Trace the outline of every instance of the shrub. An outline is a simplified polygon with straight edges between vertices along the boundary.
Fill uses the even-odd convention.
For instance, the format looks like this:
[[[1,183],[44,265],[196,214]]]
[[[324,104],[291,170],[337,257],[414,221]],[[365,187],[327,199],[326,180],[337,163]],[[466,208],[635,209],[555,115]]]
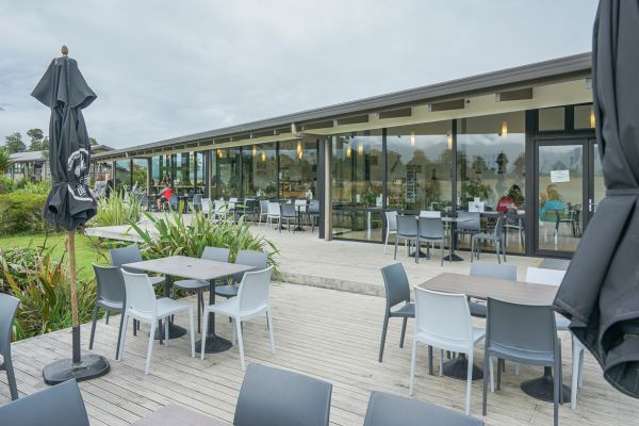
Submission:
[[[40,232],[48,228],[41,214],[47,198],[47,194],[30,193],[22,191],[17,191],[12,193],[0,194],[0,233],[6,234],[10,234],[26,232]]]
[[[72,326],[70,302],[70,286],[64,267],[64,257],[58,260],[53,260],[44,242],[43,247],[37,248],[32,247],[11,249],[4,251],[0,251],[0,292],[11,294],[21,300],[16,317],[15,328],[16,340],[41,334]],[[95,285],[93,281],[78,281],[78,305],[81,324],[90,320],[95,300]]]
[[[46,195],[50,192],[51,186],[51,182],[46,180],[41,181],[33,182],[24,182],[19,188],[14,191],[17,192],[22,193],[41,194]]]
[[[200,257],[206,246],[225,247],[230,250],[230,260],[234,261],[240,250],[250,250],[263,251],[268,254],[268,263],[277,269],[277,258],[278,250],[272,243],[261,235],[251,234],[249,226],[242,218],[236,223],[228,220],[213,224],[203,213],[199,212],[192,214],[190,224],[185,223],[182,213],[173,212],[157,217],[147,213],[146,217],[156,227],[157,235],[146,230],[131,221],[131,225],[143,240],[141,248],[146,258],[157,258],[175,255],[181,255],[193,257]]]
[[[0,175],[0,194],[8,193],[13,191],[14,187],[14,183],[12,179],[8,176],[4,175]]]
[[[110,197],[101,198],[98,200],[97,213],[95,217],[91,220],[91,224],[97,226],[109,226],[124,225],[132,222],[136,222],[140,219],[141,209],[140,201],[135,197],[131,196],[123,191],[111,193]]]

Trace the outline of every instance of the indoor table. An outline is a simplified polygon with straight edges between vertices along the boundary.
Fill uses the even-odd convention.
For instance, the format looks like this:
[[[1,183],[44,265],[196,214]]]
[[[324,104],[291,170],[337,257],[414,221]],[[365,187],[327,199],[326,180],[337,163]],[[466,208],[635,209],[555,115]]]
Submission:
[[[442,217],[442,222],[448,225],[449,233],[450,237],[449,248],[449,255],[444,257],[444,261],[463,261],[463,258],[459,256],[455,253],[455,224],[469,221],[472,220],[468,218],[452,217],[448,216],[446,217]]]

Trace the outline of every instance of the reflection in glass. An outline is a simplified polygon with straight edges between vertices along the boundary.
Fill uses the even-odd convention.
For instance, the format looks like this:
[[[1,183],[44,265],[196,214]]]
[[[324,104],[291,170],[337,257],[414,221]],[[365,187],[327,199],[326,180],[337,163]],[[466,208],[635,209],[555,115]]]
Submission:
[[[312,137],[306,137],[300,140],[284,142],[280,142],[279,147],[279,160],[280,168],[279,172],[280,198],[285,199],[312,199],[318,197],[317,188],[318,144],[316,139]]]
[[[332,146],[332,185],[333,233],[336,238],[381,241],[381,230],[382,226],[381,211],[383,204],[383,187],[384,163],[381,131],[375,131],[337,135]]]
[[[277,170],[276,143],[269,143],[243,147],[243,193],[244,197],[258,197],[271,198],[277,196],[277,186],[276,188]]]
[[[538,156],[538,189],[539,215],[538,245],[539,249],[544,250],[571,252],[575,250],[581,236],[583,220],[583,170],[583,145],[545,145],[539,147]]]
[[[139,191],[146,191],[147,187],[147,181],[148,163],[146,159],[133,159],[132,179],[133,183],[133,188],[135,188]]]
[[[488,116],[459,119],[457,142],[457,175],[458,210],[473,210],[483,212],[482,226],[486,229],[494,224],[497,212],[508,213],[508,229],[515,231],[508,235],[506,245],[509,252],[524,252],[523,229],[524,225],[525,191],[525,120],[523,111]],[[469,241],[463,241],[462,246],[468,246]]]
[[[128,160],[119,160],[115,162],[115,190],[129,190],[131,187],[131,161],[127,159]]]
[[[553,108],[547,108],[539,110],[539,131],[561,131],[565,130],[565,107],[555,107]]]
[[[449,121],[394,128],[388,128],[387,135],[388,187],[387,207],[403,210],[447,210],[451,205],[451,199],[452,189],[451,185],[452,153],[450,149],[451,130]]]
[[[231,197],[241,197],[241,165],[242,163],[241,148],[236,147],[232,148],[216,149],[216,157],[217,179],[215,187],[216,198],[223,198],[227,199]]]
[[[585,105],[578,105],[574,106],[574,128],[577,130],[594,129],[596,123],[594,111],[592,104],[587,104]]]

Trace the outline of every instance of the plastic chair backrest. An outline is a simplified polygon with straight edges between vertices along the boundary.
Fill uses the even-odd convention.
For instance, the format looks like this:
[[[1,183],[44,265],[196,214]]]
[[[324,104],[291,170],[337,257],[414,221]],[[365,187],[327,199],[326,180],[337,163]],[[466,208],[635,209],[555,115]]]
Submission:
[[[441,218],[441,213],[440,211],[432,210],[421,210],[419,216],[419,217],[430,218]]]
[[[250,271],[245,273],[240,284],[238,292],[239,308],[241,312],[250,312],[263,307],[268,304],[270,285],[273,266],[268,267],[268,268],[256,271]]]
[[[554,312],[550,306],[528,305],[515,304],[495,299],[489,298],[487,310],[487,345],[497,344],[501,347],[511,347],[521,351],[530,351],[537,354],[544,353],[553,355],[557,337],[557,332]]]
[[[203,259],[221,262],[228,262],[230,253],[230,249],[225,248],[206,246],[203,251],[201,257]]]
[[[284,217],[294,217],[296,216],[296,212],[295,207],[293,204],[287,203],[285,203],[281,205],[281,216]]]
[[[171,196],[169,200],[169,207],[173,210],[177,210],[178,208],[179,197],[175,194]]]
[[[457,223],[457,229],[461,230],[474,231],[480,232],[481,228],[481,216],[479,212],[472,212],[458,211],[456,216],[460,219],[468,219]]]
[[[8,354],[12,338],[12,328],[14,319],[20,302],[18,298],[4,293],[0,293],[0,354]]]
[[[0,417],[7,425],[16,426],[32,426],[36,425],[59,426],[89,426],[89,420],[80,391],[74,379],[23,397],[0,407]]]
[[[296,211],[298,209],[303,212],[306,210],[307,204],[307,200],[305,199],[296,199],[294,204],[295,204]]]
[[[410,285],[404,267],[400,262],[383,267],[381,270],[384,283],[387,309],[388,309],[402,302],[410,303]]]
[[[387,227],[389,231],[397,231],[397,219],[398,215],[397,211],[386,211],[385,214],[386,221]]]
[[[364,422],[364,426],[422,426],[427,425],[444,426],[482,426],[484,423],[480,420],[449,409],[426,402],[381,392],[375,391],[371,392]]]
[[[414,237],[418,236],[418,229],[417,218],[413,215],[397,215],[397,234],[401,236]]]
[[[427,217],[419,217],[419,235],[422,237],[432,239],[444,239],[444,232],[443,223],[441,218]]]
[[[416,333],[422,332],[426,334],[443,340],[459,342],[467,342],[472,341],[472,323],[467,298],[464,294],[455,294],[435,292],[419,288],[415,288],[416,306],[415,310],[416,320]]]
[[[211,206],[211,202],[210,198],[202,198],[201,201],[201,209],[203,213],[207,214],[210,212]]]
[[[138,246],[136,244],[120,248],[112,249],[109,251],[111,259],[111,264],[114,266],[122,266],[123,264],[141,261],[142,257],[141,252]]]
[[[495,223],[495,225],[493,231],[493,238],[497,239],[501,239],[502,233],[503,235],[504,224],[505,220],[503,215],[499,214]]]
[[[311,199],[313,200],[310,200],[308,210],[309,213],[319,214],[320,212],[320,201],[315,199]]]
[[[515,265],[501,264],[496,264],[484,262],[475,262],[471,264],[470,274],[471,276],[488,277],[512,281],[517,281],[517,269]]]
[[[154,315],[156,314],[157,301],[153,287],[147,275],[145,274],[138,274],[127,272],[126,270],[122,270],[126,292],[126,303],[127,309],[132,309],[140,313]]]
[[[269,201],[267,200],[260,200],[259,203],[260,209],[260,213],[262,214],[266,214],[268,213],[268,209]]]
[[[226,208],[226,202],[223,200],[214,200],[214,209],[215,213],[219,213],[224,211]]]
[[[97,299],[109,302],[116,304],[123,305],[125,297],[125,287],[121,268],[117,266],[102,266],[93,264],[96,281]]]
[[[327,426],[329,422],[332,384],[297,373],[256,364],[250,364],[247,369],[237,402],[233,425],[238,426],[253,426],[257,425],[272,426]]]
[[[268,214],[272,216],[280,216],[280,203],[276,202],[269,202],[268,205]]]
[[[567,271],[560,270],[548,269],[533,267],[528,267],[526,274],[525,282],[540,284],[556,286],[560,286]]]

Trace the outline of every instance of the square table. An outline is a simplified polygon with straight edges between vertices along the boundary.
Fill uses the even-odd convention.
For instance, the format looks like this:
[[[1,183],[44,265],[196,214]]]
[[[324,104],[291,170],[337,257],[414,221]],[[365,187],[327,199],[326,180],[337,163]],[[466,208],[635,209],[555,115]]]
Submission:
[[[133,426],[173,426],[177,425],[184,426],[231,426],[230,424],[218,420],[183,407],[175,405],[168,405],[159,409],[148,416],[137,421]]]
[[[169,257],[130,263],[121,266],[128,268],[148,272],[164,274],[166,278],[165,285],[165,296],[170,297],[171,277],[176,277],[200,280],[209,282],[209,304],[215,304],[215,280],[254,269],[253,266],[222,262],[184,256],[169,256]],[[211,353],[226,351],[232,346],[231,342],[215,335],[215,316],[212,312],[209,316],[209,322],[207,334],[204,339],[206,352]],[[170,323],[168,338],[179,337],[185,333],[185,329]],[[201,341],[195,345],[202,345]],[[158,330],[163,330],[161,326]]]
[[[481,277],[452,273],[443,273],[417,286],[429,290],[450,293],[463,294],[467,296],[485,300],[490,297],[511,303],[531,305],[551,306],[559,287],[555,286],[516,281],[511,281],[488,277]],[[530,396],[549,402],[553,402],[553,383],[551,367],[545,367],[543,377],[527,381],[521,384],[521,389]],[[455,360],[449,361],[444,373],[449,376],[465,380],[467,364],[465,357],[460,357]],[[562,401],[570,401],[570,388],[564,385],[562,392]],[[481,370],[477,367],[473,374],[473,379],[482,378]]]

